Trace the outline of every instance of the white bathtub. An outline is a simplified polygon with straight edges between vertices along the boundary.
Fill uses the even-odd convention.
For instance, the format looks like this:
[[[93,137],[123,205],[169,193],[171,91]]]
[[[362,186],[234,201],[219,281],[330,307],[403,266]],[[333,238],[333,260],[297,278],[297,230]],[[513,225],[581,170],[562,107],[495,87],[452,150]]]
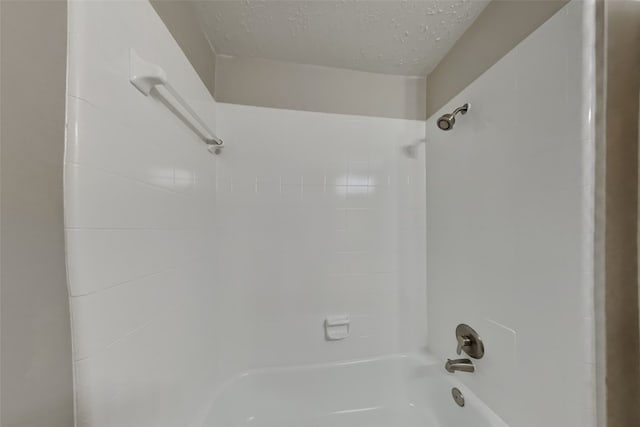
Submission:
[[[482,403],[473,393],[456,379],[456,375],[474,375],[466,373],[447,374],[441,363],[417,357],[401,355],[361,361],[296,367],[259,369],[246,373],[229,382],[214,400],[202,427],[225,427],[246,426],[269,427],[508,427],[505,423]],[[451,395],[451,387],[458,387],[464,395],[466,402],[464,407],[457,406]]]

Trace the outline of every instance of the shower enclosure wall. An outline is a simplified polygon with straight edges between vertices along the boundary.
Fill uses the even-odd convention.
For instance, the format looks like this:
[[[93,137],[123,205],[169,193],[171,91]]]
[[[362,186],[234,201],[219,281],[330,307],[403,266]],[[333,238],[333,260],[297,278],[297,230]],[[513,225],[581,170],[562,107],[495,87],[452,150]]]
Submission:
[[[73,329],[77,426],[230,426],[251,423],[263,425],[457,425],[500,426],[505,423],[520,427],[593,425],[592,349],[591,344],[590,241],[592,138],[588,118],[591,84],[591,3],[573,1],[434,116],[470,101],[471,109],[450,132],[439,131],[432,120],[422,121],[308,112],[216,103],[148,2],[69,2],[69,62],[65,172],[65,211],[68,273]],[[169,81],[227,144],[219,156],[211,154],[199,138],[156,96],[144,97],[130,82],[130,49],[166,70]],[[444,358],[455,356],[455,326],[463,321],[475,327],[484,338],[488,354],[476,363],[477,373],[444,376]],[[467,408],[459,408],[449,396],[454,385],[467,395]],[[325,326],[337,319],[344,324],[336,340]]]
[[[451,356],[451,332],[458,322],[469,323],[480,331],[488,349],[487,356],[478,362],[478,375],[460,377],[505,419],[519,427],[593,425],[595,408],[586,404],[594,401],[595,367],[593,289],[594,182],[593,89],[595,80],[593,62],[593,10],[589,2],[572,1],[445,106],[443,112],[469,101],[472,109],[448,132],[439,131],[431,118],[427,123],[427,269],[429,349],[441,358]]]

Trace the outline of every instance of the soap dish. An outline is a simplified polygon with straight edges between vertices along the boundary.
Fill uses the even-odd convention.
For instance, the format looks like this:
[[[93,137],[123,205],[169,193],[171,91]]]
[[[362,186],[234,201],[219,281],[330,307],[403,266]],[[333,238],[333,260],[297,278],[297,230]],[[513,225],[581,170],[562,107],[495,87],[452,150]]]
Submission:
[[[333,316],[327,316],[324,323],[325,331],[325,339],[329,341],[341,340],[347,338],[350,333],[350,319],[348,315],[335,315]]]

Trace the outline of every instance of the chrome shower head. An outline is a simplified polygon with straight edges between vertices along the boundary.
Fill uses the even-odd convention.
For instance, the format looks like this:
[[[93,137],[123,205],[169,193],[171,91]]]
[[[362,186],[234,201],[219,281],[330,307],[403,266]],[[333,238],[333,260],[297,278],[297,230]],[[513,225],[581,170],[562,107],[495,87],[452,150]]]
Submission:
[[[446,131],[452,129],[455,123],[455,116],[452,114],[445,114],[439,118],[437,122],[437,125],[439,129]]]
[[[455,117],[458,113],[465,114],[469,109],[469,104],[467,103],[462,106],[456,109],[451,113],[445,114],[438,118],[437,123],[438,128],[442,130],[447,131],[452,129],[455,123]]]

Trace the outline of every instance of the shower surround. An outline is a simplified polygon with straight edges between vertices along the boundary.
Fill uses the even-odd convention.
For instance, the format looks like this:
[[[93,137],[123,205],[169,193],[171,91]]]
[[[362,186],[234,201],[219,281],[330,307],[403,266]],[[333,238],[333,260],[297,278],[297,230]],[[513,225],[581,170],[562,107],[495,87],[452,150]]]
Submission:
[[[216,103],[148,2],[69,2],[69,62],[65,172],[65,212],[68,276],[72,315],[77,426],[82,427],[220,427],[238,425],[370,425],[374,418],[385,425],[451,427],[472,422],[484,427],[555,425],[566,427],[593,425],[592,345],[592,338],[589,270],[590,161],[592,142],[585,116],[590,100],[580,95],[591,83],[589,69],[574,65],[589,62],[591,2],[572,2],[440,111],[471,102],[471,109],[450,132],[439,131],[432,120],[420,121],[295,111]],[[210,154],[200,140],[157,98],[142,96],[129,82],[129,49],[165,69],[172,84],[228,145],[218,157]],[[469,322],[484,337],[487,353],[473,374],[444,374],[444,358],[454,356],[456,323]],[[327,318],[348,318],[348,338],[328,341],[323,324]],[[538,121],[553,113],[569,117],[565,128],[541,127]],[[458,408],[449,394],[454,385],[464,392],[468,406]],[[552,357],[581,361],[575,367],[551,362]]]
[[[459,377],[511,425],[520,427],[553,426],[593,426],[595,421],[595,368],[593,286],[595,165],[595,145],[592,118],[595,86],[594,65],[593,3],[573,0],[427,121],[427,267],[429,348],[436,357],[452,357],[452,331],[458,323],[470,323],[484,338],[488,354],[477,362],[477,374]],[[447,133],[436,128],[435,118],[467,102],[472,104],[466,116],[458,116],[455,128]]]
[[[238,316],[246,322],[243,334],[247,341],[248,368],[349,360],[417,350],[426,345],[426,327],[424,213],[424,122],[416,121],[293,111],[218,103],[218,130],[230,144],[217,164],[217,214],[219,258],[222,281],[245,292],[245,299],[237,304]],[[350,319],[350,337],[342,341],[326,342],[323,326],[326,316],[348,315]],[[416,158],[407,157],[403,147],[418,146]]]

